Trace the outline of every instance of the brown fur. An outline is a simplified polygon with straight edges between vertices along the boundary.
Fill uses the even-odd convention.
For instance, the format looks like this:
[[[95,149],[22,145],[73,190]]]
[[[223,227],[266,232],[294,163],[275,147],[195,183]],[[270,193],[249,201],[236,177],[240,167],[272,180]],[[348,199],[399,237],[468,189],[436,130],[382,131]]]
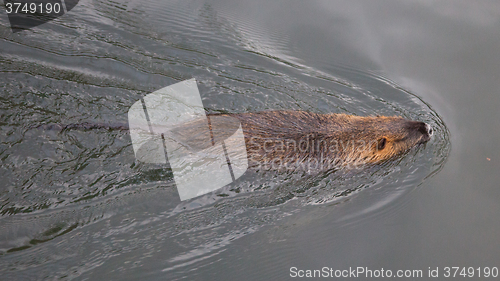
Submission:
[[[396,156],[419,144],[427,142],[432,134],[426,123],[407,120],[400,117],[363,117],[344,114],[320,114],[301,111],[264,111],[266,112],[231,114],[211,114],[208,119],[211,132],[207,130],[207,119],[203,118],[180,125],[176,128],[170,129],[170,136],[193,151],[206,149],[217,143],[227,142],[227,138],[234,134],[241,122],[245,140],[247,153],[250,166],[255,166],[267,169],[327,169],[342,166],[356,166],[373,163],[378,163]],[[68,130],[89,130],[94,129],[117,130],[125,130],[129,127],[125,125],[108,125],[96,123],[82,123],[69,125],[45,124],[34,126],[39,128],[63,131]],[[158,128],[159,132],[166,128]],[[385,142],[382,148],[381,143]]]
[[[402,153],[419,144],[427,142],[430,138],[432,131],[424,122],[412,121],[399,117],[364,117],[342,114],[319,114],[300,111],[268,111],[266,112],[219,115],[211,115],[211,120],[216,116],[230,116],[239,119],[244,133],[248,157],[251,166],[258,166],[265,169],[293,169],[301,167],[307,169],[325,169],[343,166],[355,166],[372,163],[379,163]]]

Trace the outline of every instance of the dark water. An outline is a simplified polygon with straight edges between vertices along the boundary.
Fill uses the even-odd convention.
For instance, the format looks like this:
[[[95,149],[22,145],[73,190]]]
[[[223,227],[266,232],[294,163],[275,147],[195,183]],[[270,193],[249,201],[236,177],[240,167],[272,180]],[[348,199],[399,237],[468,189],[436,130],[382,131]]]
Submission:
[[[441,276],[445,266],[500,267],[499,235],[500,231],[499,151],[495,141],[499,139],[500,5],[492,1],[471,2],[323,1],[110,1],[82,0],[71,12],[45,25],[13,34],[4,13],[0,23],[1,118],[0,123],[0,270],[3,280],[60,279],[101,280],[289,280],[291,267],[306,269],[365,267],[372,269],[423,270],[439,267]],[[234,183],[220,190],[188,201],[180,202],[170,170],[162,166],[136,162],[128,133],[120,131],[48,131],[32,129],[33,124],[94,122],[118,124],[127,122],[127,109],[143,96],[157,89],[195,77],[207,112],[250,112],[275,109],[298,109],[322,113],[347,113],[359,115],[399,115],[431,124],[435,132],[432,141],[391,162],[359,170],[310,174],[249,171]]]

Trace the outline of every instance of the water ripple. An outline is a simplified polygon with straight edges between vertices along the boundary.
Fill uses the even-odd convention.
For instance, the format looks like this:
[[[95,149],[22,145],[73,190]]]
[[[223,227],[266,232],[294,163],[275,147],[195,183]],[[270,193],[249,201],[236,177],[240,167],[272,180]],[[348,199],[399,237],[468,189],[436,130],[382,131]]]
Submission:
[[[183,273],[204,267],[215,261],[232,242],[264,228],[268,229],[299,212],[314,215],[323,207],[342,209],[346,202],[356,202],[359,207],[339,218],[338,224],[359,223],[395,202],[442,168],[450,151],[449,133],[441,118],[424,100],[379,74],[333,65],[328,70],[319,70],[305,64],[288,50],[287,39],[277,32],[265,33],[258,24],[245,22],[198,1],[126,1],[120,2],[95,0],[82,2],[71,15],[20,35],[0,29],[0,45],[5,52],[0,55],[0,70],[3,76],[0,100],[1,115],[0,174],[3,184],[0,188],[0,269],[7,278],[90,278],[106,271],[106,264],[124,264],[113,269],[122,277],[136,268],[147,266],[151,274],[180,279]],[[430,142],[393,161],[359,170],[334,171],[313,175],[256,171],[249,171],[234,183],[218,191],[184,202],[179,201],[170,170],[160,165],[141,164],[135,161],[128,134],[120,131],[55,131],[35,129],[33,125],[50,123],[71,124],[86,122],[126,124],[128,108],[142,96],[157,89],[196,76],[207,112],[243,112],[273,109],[297,109],[323,113],[335,112],[362,115],[398,115],[429,123],[436,132]]]

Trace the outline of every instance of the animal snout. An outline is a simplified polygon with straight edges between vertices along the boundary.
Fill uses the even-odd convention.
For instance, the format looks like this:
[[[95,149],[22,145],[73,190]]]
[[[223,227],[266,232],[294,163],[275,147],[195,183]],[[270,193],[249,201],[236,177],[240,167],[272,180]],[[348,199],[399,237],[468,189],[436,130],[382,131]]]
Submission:
[[[424,140],[424,141],[428,141],[433,134],[433,130],[431,126],[428,124],[423,122],[413,121],[409,124],[409,129],[414,132],[417,132],[423,136]]]
[[[430,136],[434,135],[433,134],[433,130],[431,126],[429,124],[425,123],[424,123],[426,128],[427,134]]]
[[[417,129],[419,133],[421,133],[422,136],[420,142],[426,142],[430,140],[433,133],[433,129],[432,128],[429,124],[422,122],[418,122],[418,127]]]
[[[418,130],[421,134],[425,135],[432,136],[433,132],[432,128],[429,124],[422,122],[418,122]]]

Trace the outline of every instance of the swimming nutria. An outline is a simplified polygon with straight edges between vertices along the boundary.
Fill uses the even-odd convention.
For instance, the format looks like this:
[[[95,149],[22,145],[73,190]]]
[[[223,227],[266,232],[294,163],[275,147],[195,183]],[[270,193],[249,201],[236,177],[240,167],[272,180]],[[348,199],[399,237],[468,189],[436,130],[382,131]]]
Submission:
[[[266,111],[254,113],[224,114],[209,114],[208,117],[213,139],[207,139],[205,134],[200,133],[200,124],[206,123],[206,119],[193,121],[172,130],[179,142],[183,143],[195,150],[201,150],[225,139],[234,133],[239,126],[234,120],[239,120],[243,131],[249,163],[249,167],[257,167],[265,169],[293,169],[300,168],[308,170],[315,169],[323,170],[337,167],[346,166],[356,167],[363,164],[378,163],[396,156],[419,144],[429,141],[432,134],[432,129],[428,124],[421,122],[408,120],[401,117],[371,116],[365,117],[343,114],[321,114],[302,111]],[[37,128],[64,130],[92,130],[96,129],[117,130],[128,130],[128,125],[111,125],[91,123],[64,125],[41,125]]]
[[[267,112],[232,114],[225,115],[237,118],[241,123],[244,134],[250,166],[256,166],[266,169],[294,169],[300,167],[307,169],[326,169],[341,166],[355,166],[373,163],[379,163],[404,152],[417,145],[429,141],[433,131],[430,126],[422,122],[408,120],[401,117],[365,117],[343,114],[320,114],[301,111],[265,111]],[[209,115],[210,119],[215,115]]]

